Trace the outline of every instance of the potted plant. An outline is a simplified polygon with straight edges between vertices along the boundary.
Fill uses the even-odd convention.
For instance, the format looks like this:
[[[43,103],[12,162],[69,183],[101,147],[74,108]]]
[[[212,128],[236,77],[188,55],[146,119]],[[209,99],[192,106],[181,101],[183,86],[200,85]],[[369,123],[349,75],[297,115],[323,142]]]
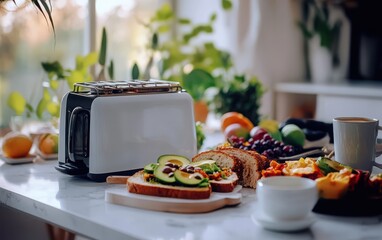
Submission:
[[[330,80],[333,68],[339,64],[338,49],[339,35],[341,27],[341,21],[339,20],[332,22],[330,16],[330,9],[326,1],[305,0],[302,2],[303,16],[303,20],[298,22],[298,25],[308,45],[308,54],[309,64],[307,64],[308,70],[308,74],[314,82],[326,82]]]
[[[223,114],[229,112],[238,112],[242,114],[246,117],[251,120],[254,125],[258,125],[260,118],[259,110],[260,106],[260,100],[263,95],[265,90],[262,84],[257,77],[250,77],[243,75],[234,75],[234,76],[220,82],[216,89],[216,93],[212,99],[210,104],[213,106],[214,111],[218,114]]]
[[[213,42],[207,41],[196,44],[193,42],[203,34],[211,34],[213,31],[213,25],[216,19],[217,15],[212,13],[207,23],[198,24],[194,24],[190,19],[176,18],[170,5],[166,3],[159,8],[149,22],[143,24],[148,30],[151,40],[148,47],[149,57],[146,65],[141,70],[135,62],[132,71],[132,79],[147,79],[153,76],[150,72],[157,71],[159,78],[179,82],[188,93],[193,97],[195,105],[195,120],[205,122],[209,111],[205,97],[205,90],[216,85],[216,81],[220,78],[222,73],[226,72],[233,65],[228,52],[218,49]],[[170,30],[172,25],[177,23],[184,27],[186,31],[179,34],[175,39],[168,36]],[[228,5],[224,7],[228,9],[231,5]],[[231,1],[223,1],[228,3]]]
[[[308,47],[306,47],[307,53],[308,64],[306,64],[308,70],[308,74],[314,82],[326,82],[330,80],[333,68],[339,64],[338,49],[339,34],[341,27],[341,20],[336,20],[333,24],[330,17],[330,9],[326,1],[304,0],[302,4],[303,13],[302,20],[297,23],[303,35]]]

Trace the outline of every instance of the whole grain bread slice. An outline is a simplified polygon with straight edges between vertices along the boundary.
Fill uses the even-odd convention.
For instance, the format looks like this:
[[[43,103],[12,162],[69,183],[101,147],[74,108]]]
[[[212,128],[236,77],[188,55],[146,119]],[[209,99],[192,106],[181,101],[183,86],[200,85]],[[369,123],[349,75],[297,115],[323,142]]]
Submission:
[[[242,163],[243,167],[242,179],[242,183],[243,187],[247,187],[256,188],[257,182],[261,177],[261,171],[266,168],[269,164],[267,158],[261,155],[254,151],[249,151],[230,147],[226,148],[224,147],[219,149],[219,151],[232,155],[239,159]]]
[[[214,160],[219,167],[222,168],[228,168],[230,169],[238,175],[239,181],[239,183],[242,179],[243,166],[241,161],[236,157],[227,153],[217,150],[210,150],[199,153],[192,158],[192,162],[197,162],[205,160]]]
[[[236,173],[232,173],[228,178],[219,180],[210,180],[210,184],[213,192],[232,192],[234,189],[238,184],[239,179]]]
[[[139,171],[132,176],[128,178],[127,183],[127,188],[130,193],[134,193],[153,196],[164,197],[176,198],[189,199],[209,199],[211,192],[211,186],[205,187],[189,187],[166,185],[155,182],[149,182],[145,181],[144,176],[144,171]]]

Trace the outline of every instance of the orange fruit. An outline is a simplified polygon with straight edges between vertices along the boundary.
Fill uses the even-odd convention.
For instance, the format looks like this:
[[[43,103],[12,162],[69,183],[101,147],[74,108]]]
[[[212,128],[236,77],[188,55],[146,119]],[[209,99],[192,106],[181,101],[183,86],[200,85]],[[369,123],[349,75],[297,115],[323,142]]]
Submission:
[[[28,136],[19,132],[10,132],[4,136],[2,146],[2,151],[4,156],[10,158],[20,158],[25,157],[28,155],[33,143],[32,139]]]
[[[224,114],[223,114],[221,118],[221,131],[224,132],[226,128],[230,125],[235,123],[238,124],[239,124],[249,131],[254,127],[253,123],[246,117],[242,114],[237,112],[228,112]]]
[[[41,153],[46,154],[54,154],[58,153],[58,134],[51,133],[47,133],[45,134],[44,134],[39,137],[38,146],[39,149]]]

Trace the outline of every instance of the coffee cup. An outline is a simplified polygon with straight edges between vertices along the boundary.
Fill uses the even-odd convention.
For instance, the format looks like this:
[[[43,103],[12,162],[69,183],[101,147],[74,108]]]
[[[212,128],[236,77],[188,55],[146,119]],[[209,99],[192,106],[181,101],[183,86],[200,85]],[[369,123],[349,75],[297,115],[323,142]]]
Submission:
[[[373,118],[355,117],[338,117],[333,119],[334,150],[335,156],[335,160],[343,164],[353,168],[372,172],[373,165],[382,169],[382,164],[375,162],[376,155],[381,154],[382,144],[377,144],[377,140],[378,130],[382,130],[378,120]]]
[[[260,214],[275,221],[291,221],[305,219],[311,211],[315,205],[318,199],[318,192],[315,181],[307,178],[291,176],[272,176],[274,177],[261,178],[257,183],[256,193],[259,205]]]

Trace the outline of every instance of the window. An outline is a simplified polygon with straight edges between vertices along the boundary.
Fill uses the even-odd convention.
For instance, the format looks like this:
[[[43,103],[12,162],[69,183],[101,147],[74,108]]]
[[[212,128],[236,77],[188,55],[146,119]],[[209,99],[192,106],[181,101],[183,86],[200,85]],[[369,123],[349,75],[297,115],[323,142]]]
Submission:
[[[73,68],[75,64],[75,56],[84,55],[99,48],[102,27],[106,27],[108,34],[108,61],[113,59],[115,66],[115,79],[122,80],[130,78],[130,71],[133,59],[143,61],[145,55],[144,48],[147,41],[144,28],[140,22],[146,22],[159,5],[161,1],[143,0],[112,0],[106,1],[84,0],[52,0],[53,10],[52,16],[55,26],[56,39],[49,24],[37,9],[27,0],[21,1],[9,1],[2,6],[6,10],[0,9],[0,127],[8,126],[10,118],[14,114],[7,104],[9,93],[13,91],[18,91],[35,107],[41,97],[42,91],[42,83],[47,77],[41,66],[41,62],[48,61],[59,61],[66,68]]]

